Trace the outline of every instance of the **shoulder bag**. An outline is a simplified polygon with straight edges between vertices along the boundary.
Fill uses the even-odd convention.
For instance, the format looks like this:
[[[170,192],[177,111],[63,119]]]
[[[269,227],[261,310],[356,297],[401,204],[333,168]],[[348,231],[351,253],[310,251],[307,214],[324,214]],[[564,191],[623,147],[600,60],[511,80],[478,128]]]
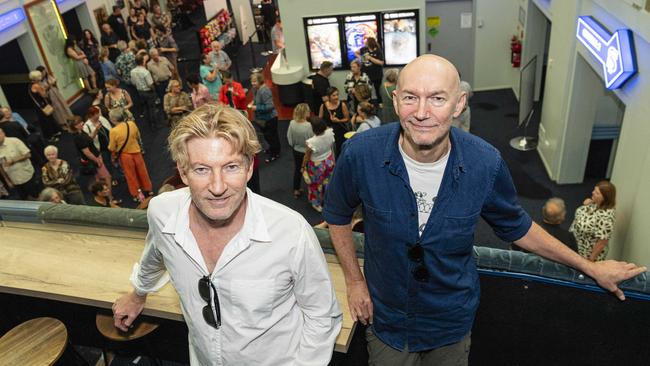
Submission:
[[[29,89],[28,93],[36,105],[40,108],[42,112],[45,116],[49,116],[53,114],[54,110],[53,106],[49,103],[42,107],[41,106],[36,100],[34,97],[30,86],[30,91]],[[46,100],[45,97],[44,100]]]

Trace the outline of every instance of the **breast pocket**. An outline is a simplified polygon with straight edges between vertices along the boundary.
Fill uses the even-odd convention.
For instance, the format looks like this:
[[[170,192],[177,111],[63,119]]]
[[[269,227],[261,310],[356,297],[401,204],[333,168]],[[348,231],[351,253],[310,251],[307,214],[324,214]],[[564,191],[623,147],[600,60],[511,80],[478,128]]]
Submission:
[[[480,212],[477,212],[471,215],[461,217],[445,216],[443,224],[443,242],[439,249],[443,252],[453,254],[461,254],[469,252],[472,248],[473,244],[474,233]]]
[[[231,283],[231,299],[233,306],[233,311],[238,317],[237,321],[246,326],[254,327],[259,325],[260,321],[270,316],[273,310],[273,303],[275,288],[275,281],[271,279],[263,280],[233,280]]]
[[[373,207],[369,205],[365,205],[365,210],[364,219],[367,223],[379,225],[389,225],[391,221],[391,211],[381,210]]]

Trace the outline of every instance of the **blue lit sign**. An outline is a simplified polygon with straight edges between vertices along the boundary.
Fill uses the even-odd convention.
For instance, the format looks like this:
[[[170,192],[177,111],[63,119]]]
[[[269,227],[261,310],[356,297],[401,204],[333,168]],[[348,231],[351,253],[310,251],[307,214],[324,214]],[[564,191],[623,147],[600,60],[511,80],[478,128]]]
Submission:
[[[24,21],[26,17],[24,12],[22,8],[17,8],[5,13],[0,14],[0,31],[3,31]]]
[[[636,73],[637,69],[633,40],[631,31],[627,29],[619,29],[613,34],[606,30],[603,26],[590,16],[579,16],[578,21],[576,37],[602,65],[606,88],[612,90],[618,88],[633,75]]]

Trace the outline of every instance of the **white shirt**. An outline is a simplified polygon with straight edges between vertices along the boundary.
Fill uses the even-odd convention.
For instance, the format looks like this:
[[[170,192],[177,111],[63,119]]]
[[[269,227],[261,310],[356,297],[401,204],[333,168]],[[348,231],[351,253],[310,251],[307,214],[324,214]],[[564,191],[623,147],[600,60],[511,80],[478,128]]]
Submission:
[[[30,159],[26,159],[19,162],[16,162],[10,166],[4,168],[7,175],[11,180],[13,184],[20,185],[28,182],[33,176],[35,171],[31,163]],[[0,146],[0,165],[6,160],[11,160],[13,161],[24,155],[30,151],[20,139],[12,137],[5,137],[4,142]]]
[[[94,122],[89,119],[84,123],[82,128],[84,132],[90,136],[92,135],[96,128]],[[112,126],[108,120],[104,117],[100,115],[99,118],[101,125],[109,131],[111,130]],[[100,144],[98,134],[93,139],[93,143],[97,150],[100,150]],[[107,137],[108,140],[108,136]]]
[[[424,230],[432,209],[435,203],[444,173],[448,160],[450,150],[442,157],[437,161],[433,163],[422,163],[415,160],[408,156],[403,150],[400,143],[398,144],[400,153],[404,161],[409,178],[410,185],[415,195],[418,211],[419,234],[421,235]]]
[[[323,134],[319,135],[315,135],[306,141],[307,146],[312,150],[311,161],[315,162],[319,162],[326,159],[332,152],[332,147],[335,141],[333,130],[331,128],[327,128]]]
[[[300,214],[282,205],[247,190],[247,208],[242,229],[225,247],[210,278],[216,287],[220,305],[222,326],[217,329],[206,323],[201,312],[206,303],[198,293],[198,280],[209,273],[189,225],[190,193],[188,187],[163,194],[151,200],[148,211],[149,230],[135,285],[138,292],[149,292],[166,268],[180,297],[183,314],[189,330],[190,358],[191,366],[226,365],[327,365],[331,357],[335,340],[341,329],[342,314],[337,302],[327,265],[321,247],[313,230]]]

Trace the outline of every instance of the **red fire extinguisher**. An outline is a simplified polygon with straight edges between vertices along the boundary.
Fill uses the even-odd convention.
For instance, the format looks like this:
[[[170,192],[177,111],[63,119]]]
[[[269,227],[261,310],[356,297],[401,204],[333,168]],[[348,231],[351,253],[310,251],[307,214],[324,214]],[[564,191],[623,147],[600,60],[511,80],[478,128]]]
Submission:
[[[511,47],[511,61],[512,67],[516,67],[514,68],[520,67],[521,62],[521,58],[522,46],[521,42],[517,37],[516,35],[511,38],[510,49]]]

